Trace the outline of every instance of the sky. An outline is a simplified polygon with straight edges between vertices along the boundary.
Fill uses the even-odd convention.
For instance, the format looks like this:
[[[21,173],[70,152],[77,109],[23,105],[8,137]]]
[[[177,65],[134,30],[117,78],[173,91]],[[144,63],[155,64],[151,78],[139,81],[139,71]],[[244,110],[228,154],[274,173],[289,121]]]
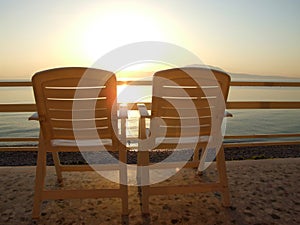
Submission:
[[[77,0],[54,0],[50,1],[40,0],[0,0],[0,31],[1,36],[0,49],[0,79],[30,79],[35,72],[49,68],[69,66],[90,66],[102,56],[119,47],[136,42],[147,41],[160,41],[175,44],[196,54],[205,64],[221,68],[227,72],[264,75],[276,75],[300,78],[300,0],[233,0],[221,1],[217,0],[153,1],[131,1],[91,0],[87,1]]]

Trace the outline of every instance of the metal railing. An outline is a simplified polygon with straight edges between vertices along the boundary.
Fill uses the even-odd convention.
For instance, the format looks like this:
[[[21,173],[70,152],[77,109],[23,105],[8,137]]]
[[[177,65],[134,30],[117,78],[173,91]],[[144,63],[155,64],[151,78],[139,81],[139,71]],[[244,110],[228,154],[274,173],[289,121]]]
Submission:
[[[240,110],[255,109],[300,109],[300,101],[227,101],[227,109],[236,109]],[[240,82],[234,81],[230,83],[231,87],[237,86],[242,87],[300,87],[300,82]],[[267,134],[245,135],[228,135],[223,138],[227,139],[245,139],[278,138],[296,138],[300,136],[300,133],[292,133],[290,134]],[[225,146],[230,147],[252,146],[273,145],[289,145],[300,144],[300,138],[299,140],[287,141],[279,141],[257,142],[250,141],[250,142],[225,143]],[[0,104],[0,112],[35,112],[36,108],[35,104]],[[39,141],[37,137],[30,138],[24,137],[0,137],[0,143],[7,142],[34,142]],[[17,147],[0,147],[0,151],[37,151],[37,146],[25,146]],[[24,82],[0,82],[0,87],[21,87],[32,86],[31,82],[28,81]],[[151,81],[118,81],[118,85],[122,85],[126,84],[133,85],[145,85],[149,86],[153,85]],[[137,109],[137,103],[128,103],[128,108],[135,110]],[[145,102],[147,108],[150,108],[151,103]]]

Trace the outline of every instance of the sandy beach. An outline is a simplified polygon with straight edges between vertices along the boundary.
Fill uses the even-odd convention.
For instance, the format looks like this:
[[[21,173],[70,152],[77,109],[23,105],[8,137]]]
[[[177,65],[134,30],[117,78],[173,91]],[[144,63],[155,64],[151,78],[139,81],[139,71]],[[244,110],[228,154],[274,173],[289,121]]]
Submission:
[[[140,209],[140,202],[137,187],[129,187],[129,206],[130,212],[127,223],[136,225],[141,224],[231,224],[243,225],[249,224],[258,225],[283,224],[296,225],[300,223],[300,197],[299,184],[300,158],[286,158],[282,159],[252,160],[232,161],[226,161],[231,195],[232,206],[228,208],[221,207],[220,195],[211,193],[168,196],[155,196],[150,199],[151,203],[150,207],[151,213],[150,219],[142,217]],[[2,184],[0,188],[1,195],[0,200],[0,209],[1,213],[0,224],[86,224],[121,224],[120,209],[120,200],[116,199],[59,200],[43,202],[41,218],[37,221],[32,221],[31,216],[35,170],[34,166],[24,167],[0,167],[0,173]],[[64,173],[65,187],[79,187],[83,185],[90,187],[94,185],[106,185],[102,178],[94,172],[87,172],[83,173]],[[195,173],[184,170],[175,176],[172,182],[182,182],[199,181],[199,177]],[[56,185],[54,167],[48,167],[47,186],[52,187]],[[215,174],[214,164],[207,171],[204,179],[214,178]]]

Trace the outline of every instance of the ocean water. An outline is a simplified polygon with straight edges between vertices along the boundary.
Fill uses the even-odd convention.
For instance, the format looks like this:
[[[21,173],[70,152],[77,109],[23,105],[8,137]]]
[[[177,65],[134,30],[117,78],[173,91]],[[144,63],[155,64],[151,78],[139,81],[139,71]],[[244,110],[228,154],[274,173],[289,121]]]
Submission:
[[[265,134],[288,133],[300,133],[300,110],[296,109],[286,110],[268,110],[260,109],[258,110],[227,110],[233,114],[233,118],[226,118],[226,135],[244,135]],[[277,87],[273,88],[259,87],[231,87],[228,99],[230,101],[300,101],[300,88],[285,88]],[[0,113],[0,137],[38,137],[39,129],[38,121],[28,121],[28,117],[33,113]],[[118,90],[118,102],[146,102],[151,100],[151,87],[147,86],[135,86],[129,87],[121,86]],[[34,103],[33,93],[31,87],[13,88],[8,88],[4,87],[0,89],[0,103]],[[128,130],[127,131],[129,137],[136,137],[138,128],[138,115],[136,111],[129,111],[129,119],[127,123]],[[16,145],[16,143],[2,143],[0,145]],[[225,140],[232,142],[243,141],[241,140]],[[292,140],[292,138],[286,139],[279,139],[282,140]],[[276,138],[275,140],[280,140]]]

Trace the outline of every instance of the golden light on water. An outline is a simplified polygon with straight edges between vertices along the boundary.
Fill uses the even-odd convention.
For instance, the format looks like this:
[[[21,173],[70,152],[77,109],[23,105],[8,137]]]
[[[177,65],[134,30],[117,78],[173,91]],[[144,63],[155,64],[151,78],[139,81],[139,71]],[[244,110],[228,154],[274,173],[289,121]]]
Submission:
[[[122,94],[123,91],[124,93],[124,91],[128,86],[126,82],[125,84],[119,85],[118,84],[117,93],[118,96]]]

